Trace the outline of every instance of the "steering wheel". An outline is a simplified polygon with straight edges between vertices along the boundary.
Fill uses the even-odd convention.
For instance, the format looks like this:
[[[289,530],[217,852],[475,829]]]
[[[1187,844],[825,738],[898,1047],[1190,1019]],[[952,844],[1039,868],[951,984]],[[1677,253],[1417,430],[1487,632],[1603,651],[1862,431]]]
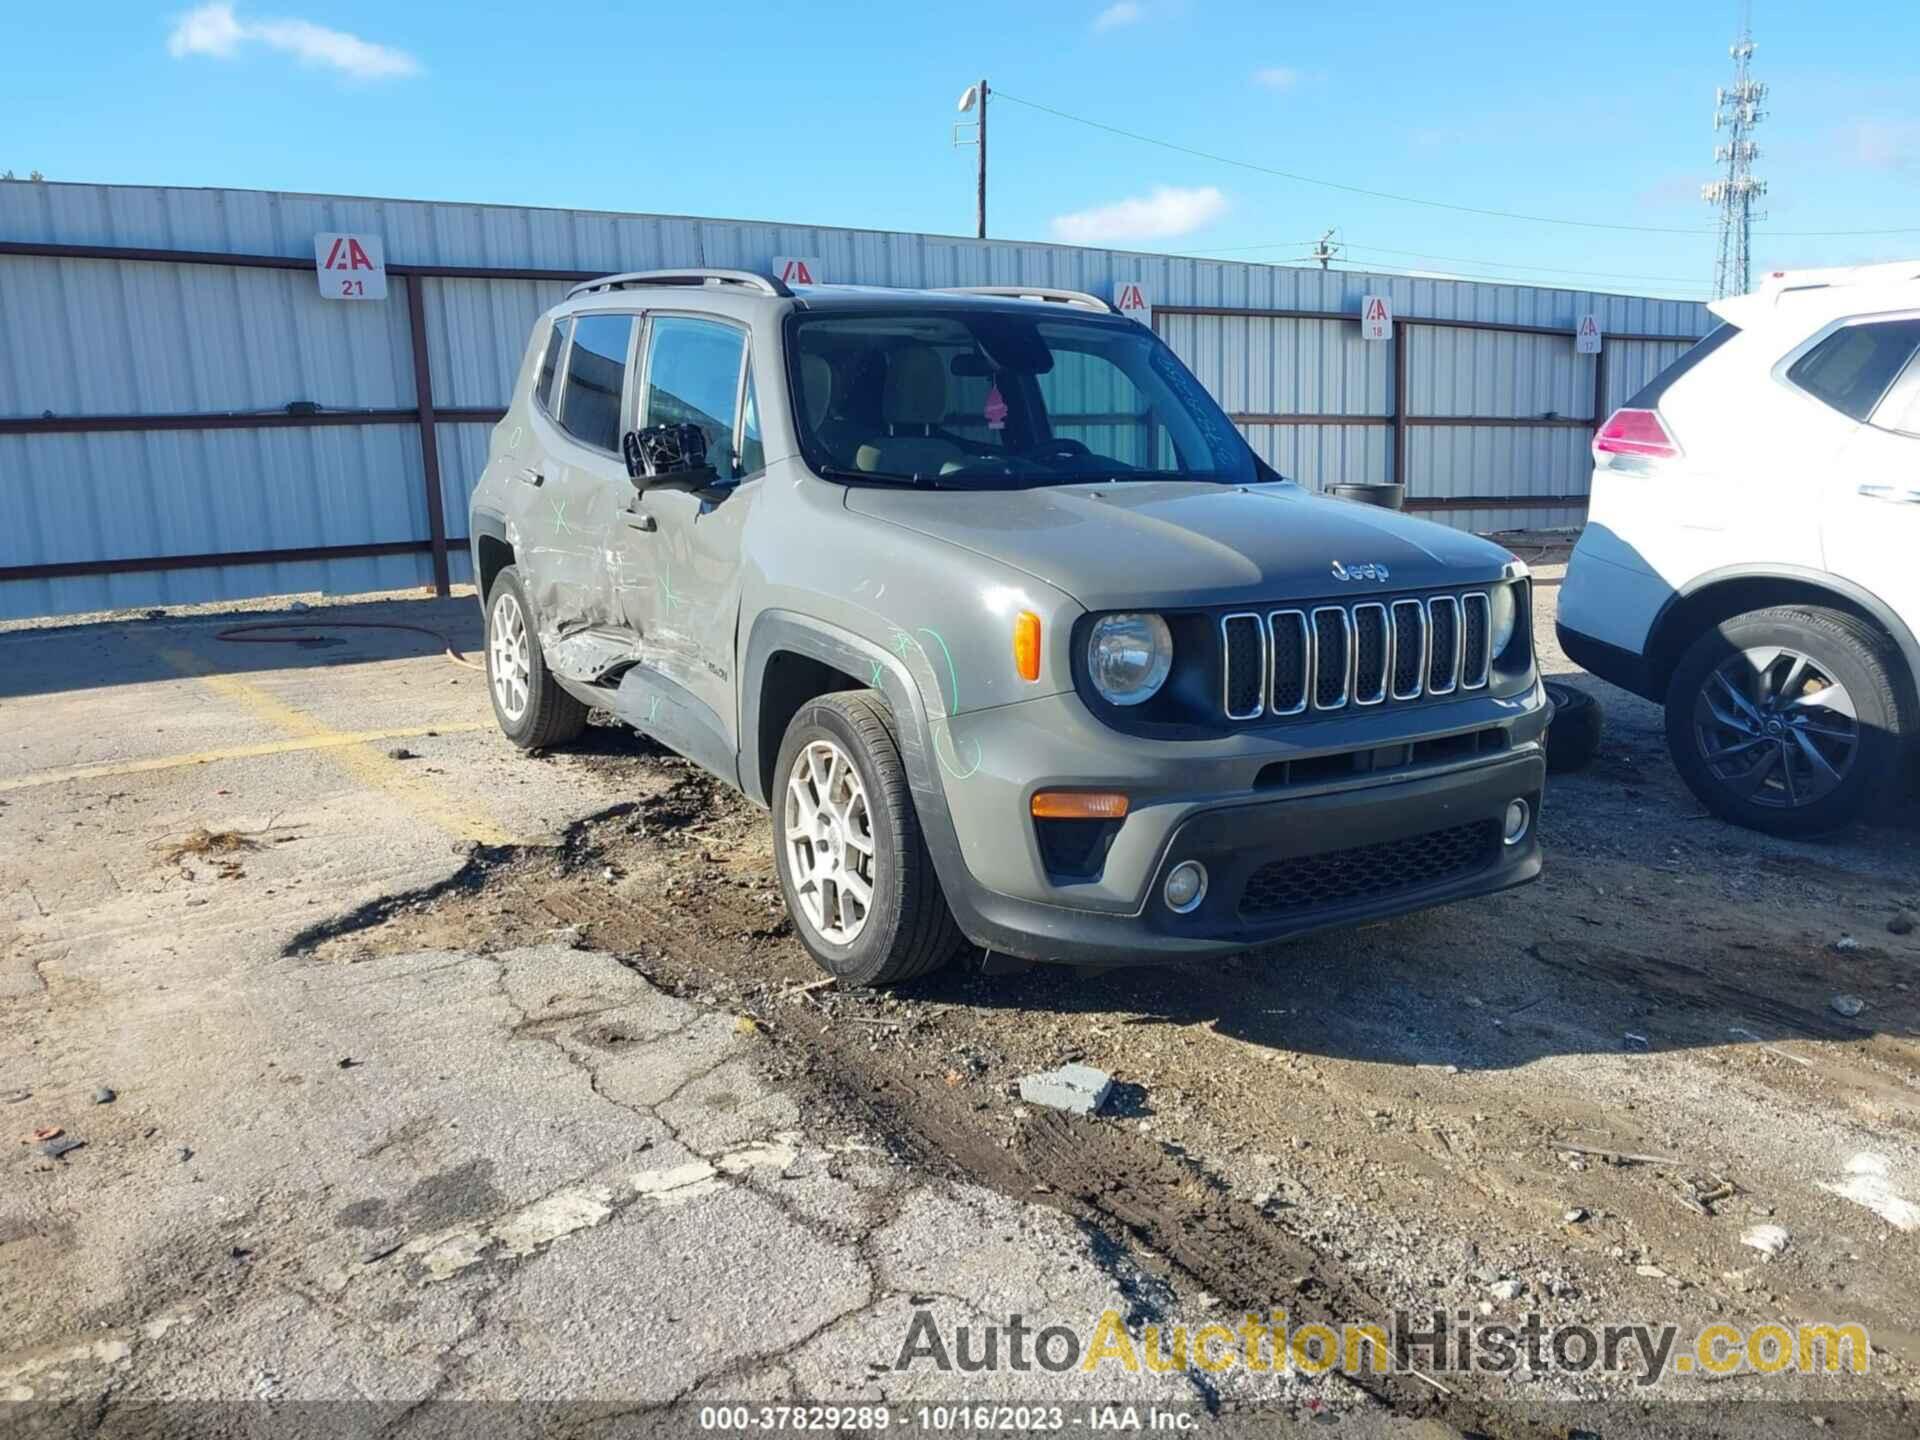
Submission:
[[[1056,436],[1020,453],[1019,459],[1036,460],[1055,457],[1065,459],[1091,457],[1093,453],[1088,446],[1075,439]]]

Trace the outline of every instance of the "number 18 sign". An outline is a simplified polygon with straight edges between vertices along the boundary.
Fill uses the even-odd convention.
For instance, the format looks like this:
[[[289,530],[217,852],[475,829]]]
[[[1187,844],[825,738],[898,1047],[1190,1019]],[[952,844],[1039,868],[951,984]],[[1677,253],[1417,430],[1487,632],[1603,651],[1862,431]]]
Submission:
[[[387,295],[387,275],[381,236],[369,234],[318,233],[314,237],[318,282],[322,298],[351,301],[384,300]]]

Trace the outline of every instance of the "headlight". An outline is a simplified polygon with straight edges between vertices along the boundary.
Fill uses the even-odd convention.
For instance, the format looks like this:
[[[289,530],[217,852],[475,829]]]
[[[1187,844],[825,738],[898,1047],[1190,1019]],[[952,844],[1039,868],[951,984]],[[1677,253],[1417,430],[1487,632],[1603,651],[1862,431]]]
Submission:
[[[1503,584],[1494,587],[1490,593],[1490,614],[1491,630],[1489,656],[1497,658],[1503,655],[1514,634],[1517,617],[1516,585]]]
[[[1168,626],[1158,615],[1142,613],[1108,615],[1095,623],[1089,638],[1087,655],[1089,675],[1095,688],[1104,699],[1117,706],[1139,705],[1152,697],[1164,684],[1171,667],[1172,643]]]

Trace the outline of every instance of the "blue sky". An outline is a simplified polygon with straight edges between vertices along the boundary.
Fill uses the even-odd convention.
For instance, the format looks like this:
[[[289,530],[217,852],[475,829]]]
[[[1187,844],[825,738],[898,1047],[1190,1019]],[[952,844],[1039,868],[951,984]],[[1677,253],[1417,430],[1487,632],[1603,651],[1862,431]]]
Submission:
[[[14,16],[0,70],[9,97],[0,166],[66,180],[249,187],[678,213],[971,234],[974,152],[949,145],[955,98],[982,74],[1003,92],[991,117],[991,233],[1246,259],[1295,260],[1324,228],[1337,227],[1351,260],[1372,266],[1689,296],[1705,293],[1713,271],[1712,213],[1697,194],[1711,174],[1713,87],[1727,81],[1736,4],[1620,0],[1599,9],[1502,0],[1436,5],[1355,1],[1334,7],[1255,0],[973,0],[967,5],[800,0],[662,4],[281,0],[196,7],[100,0]],[[1904,0],[1817,6],[1758,0],[1755,73],[1772,87],[1758,171],[1772,186],[1755,251],[1762,268],[1920,255],[1920,5]],[[1455,204],[1684,233],[1597,229],[1494,218],[1343,193],[1116,136],[1018,103],[1018,99],[1261,167]],[[1905,235],[1794,235],[1897,228]]]

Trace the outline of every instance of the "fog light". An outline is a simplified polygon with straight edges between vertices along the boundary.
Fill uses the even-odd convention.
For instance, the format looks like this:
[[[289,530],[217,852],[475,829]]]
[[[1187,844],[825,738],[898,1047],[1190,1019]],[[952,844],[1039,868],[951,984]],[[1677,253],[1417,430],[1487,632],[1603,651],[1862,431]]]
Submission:
[[[1528,803],[1524,800],[1517,799],[1509,803],[1505,813],[1503,832],[1504,843],[1509,846],[1517,845],[1525,838],[1530,827],[1531,812]]]
[[[1207,873],[1202,865],[1194,861],[1184,861],[1174,867],[1167,877],[1163,891],[1166,904],[1175,913],[1190,913],[1203,901],[1207,890]]]

